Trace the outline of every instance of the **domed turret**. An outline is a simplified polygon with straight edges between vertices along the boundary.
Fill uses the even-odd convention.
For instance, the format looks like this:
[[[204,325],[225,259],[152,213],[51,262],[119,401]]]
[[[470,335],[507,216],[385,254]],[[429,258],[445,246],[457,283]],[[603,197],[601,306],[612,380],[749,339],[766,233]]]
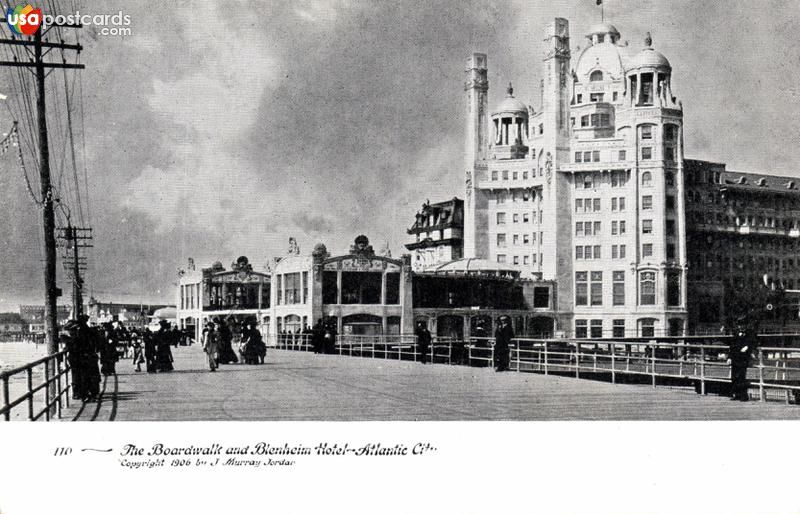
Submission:
[[[641,106],[655,105],[661,107],[673,107],[677,106],[671,92],[671,73],[672,69],[669,60],[662,54],[652,48],[652,39],[648,31],[645,40],[645,48],[633,57],[628,64],[626,73],[631,94],[631,100],[634,105]]]
[[[491,117],[495,132],[494,147],[494,157],[500,159],[517,159],[522,158],[527,154],[528,148],[523,144],[528,135],[528,107],[521,101],[513,97],[513,86],[509,83],[506,98],[493,110]]]

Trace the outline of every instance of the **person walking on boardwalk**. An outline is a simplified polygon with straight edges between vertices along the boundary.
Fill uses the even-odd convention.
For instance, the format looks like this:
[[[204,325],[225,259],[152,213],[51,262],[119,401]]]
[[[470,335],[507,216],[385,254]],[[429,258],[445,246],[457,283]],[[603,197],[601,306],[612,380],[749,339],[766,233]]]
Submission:
[[[210,322],[206,326],[208,330],[204,331],[202,345],[203,350],[206,354],[207,361],[210,371],[215,372],[218,366],[219,340],[219,334],[217,330],[218,325]]]
[[[263,364],[262,349],[264,354],[265,354],[266,347],[259,331],[257,330],[255,321],[250,321],[246,323],[246,328],[243,332],[242,337],[243,352],[242,350],[243,362],[246,364],[259,364],[259,360]]]
[[[216,329],[219,335],[220,341],[218,364],[238,363],[238,359],[232,347],[232,333],[226,322],[220,322]]]
[[[747,371],[751,357],[756,345],[756,337],[754,329],[749,326],[746,317],[739,317],[736,322],[729,348],[729,356],[731,368],[731,400],[745,401],[749,401]]]
[[[337,330],[336,331],[335,322],[330,321],[326,326],[323,338],[324,340],[323,347],[324,345],[324,353],[329,354],[335,354]]]
[[[418,324],[417,329],[415,334],[417,338],[417,345],[420,361],[423,365],[427,362],[432,338],[431,334],[427,328],[424,321],[420,321]]]
[[[133,359],[132,363],[136,366],[135,372],[141,372],[141,364],[145,362],[143,342],[136,331],[132,331],[130,334],[131,345],[133,349]]]
[[[312,329],[311,342],[314,353],[319,354],[323,353],[324,347],[324,342],[325,328],[322,319],[319,319]]]
[[[156,372],[156,343],[154,335],[148,326],[146,327],[143,334],[143,344],[146,363],[146,370],[148,373],[152,373]]]
[[[99,339],[100,345],[100,351],[101,373],[105,376],[109,376],[115,374],[115,364],[118,360],[117,347],[117,339],[116,332],[112,324],[109,322],[104,324],[101,330],[103,336]]]
[[[500,372],[509,370],[509,351],[511,342],[514,336],[513,330],[510,323],[510,318],[504,315],[499,318],[499,325],[495,333],[494,359],[495,363],[496,371]]]
[[[173,358],[171,348],[172,333],[169,329],[170,323],[165,320],[160,320],[160,328],[155,337],[156,341],[156,352],[157,370],[160,372],[169,372],[174,370],[173,364]]]
[[[85,314],[78,317],[77,339],[78,341],[79,365],[82,376],[82,394],[81,396],[84,401],[91,401],[96,399],[100,393],[100,383],[101,379],[98,361],[98,353],[102,336],[97,329],[89,327],[87,323],[89,319]]]
[[[64,338],[65,346],[67,352],[67,361],[70,367],[72,390],[72,398],[78,400],[83,400],[85,393],[85,374],[82,367],[81,352],[81,348],[82,342],[79,337],[79,326],[78,322],[74,320],[69,320],[64,327],[68,335]]]

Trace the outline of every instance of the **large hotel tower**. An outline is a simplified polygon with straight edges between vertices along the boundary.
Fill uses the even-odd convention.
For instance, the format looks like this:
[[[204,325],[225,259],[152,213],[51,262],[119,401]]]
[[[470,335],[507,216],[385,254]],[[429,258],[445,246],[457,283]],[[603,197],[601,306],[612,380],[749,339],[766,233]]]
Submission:
[[[588,31],[586,47],[572,56],[568,20],[558,18],[546,28],[540,106],[538,111],[516,98],[509,84],[505,100],[491,110],[488,104],[487,55],[475,53],[468,60],[465,93],[467,101],[464,255],[522,268],[538,278],[557,281],[558,329],[580,336],[640,335],[683,332],[687,316],[682,127],[682,106],[671,92],[671,65],[653,46],[648,34],[644,48],[632,55],[620,42],[620,33],[610,23],[597,24]]]

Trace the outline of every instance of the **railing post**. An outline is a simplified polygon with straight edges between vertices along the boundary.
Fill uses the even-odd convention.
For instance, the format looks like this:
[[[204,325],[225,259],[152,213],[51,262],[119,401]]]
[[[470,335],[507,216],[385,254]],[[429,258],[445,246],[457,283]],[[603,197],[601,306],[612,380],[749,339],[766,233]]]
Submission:
[[[71,394],[70,389],[71,389],[69,363],[65,355],[64,360],[64,369],[65,389],[64,387],[65,395],[65,404],[68,409],[70,406],[70,398]]]
[[[761,402],[765,402],[766,400],[764,385],[764,381],[763,368],[764,365],[763,360],[763,350],[760,348],[758,348],[758,357],[759,379],[759,398]]]
[[[4,421],[10,421],[10,412],[9,405],[10,401],[9,394],[9,376],[4,376],[2,380],[3,407],[5,408],[4,415]]]
[[[548,361],[548,345],[549,341],[545,340],[544,343],[544,374],[547,375],[549,374]]]
[[[521,361],[520,354],[520,343],[519,339],[516,343],[516,371],[520,373],[520,359]]]
[[[31,421],[33,420],[33,413],[34,409],[33,402],[33,396],[31,393],[33,388],[32,381],[32,368],[26,368],[26,376],[28,399],[28,420]]]
[[[706,394],[705,379],[705,347],[706,346],[702,345],[700,355],[701,360],[700,361],[700,376],[701,394],[704,395]]]
[[[495,340],[491,345],[490,360],[490,364],[489,362],[490,367],[494,367],[495,363],[495,352],[496,338]]]
[[[651,341],[650,343],[651,349],[651,369],[652,383],[652,387],[656,388],[656,343]]]
[[[609,343],[609,347],[611,356],[611,378],[612,384],[616,384],[615,363],[615,344],[611,343]]]
[[[56,380],[57,392],[57,416],[59,420],[61,418],[62,408],[62,391],[61,384],[62,386],[61,378],[62,380],[61,371],[61,366],[62,364],[61,359],[61,355],[56,358],[56,366],[55,366],[57,381]]]
[[[576,348],[575,357],[575,374],[576,378],[580,378],[580,343],[576,341],[575,350]]]

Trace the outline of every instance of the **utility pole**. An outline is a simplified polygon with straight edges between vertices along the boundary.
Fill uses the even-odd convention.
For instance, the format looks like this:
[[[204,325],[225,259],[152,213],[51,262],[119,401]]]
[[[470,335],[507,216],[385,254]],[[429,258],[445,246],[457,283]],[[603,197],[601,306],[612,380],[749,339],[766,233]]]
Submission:
[[[39,158],[45,265],[44,270],[45,300],[45,325],[47,348],[47,353],[51,355],[59,352],[58,341],[57,297],[62,294],[56,283],[56,255],[54,197],[50,174],[49,147],[47,126],[46,95],[45,81],[47,76],[46,71],[56,68],[69,69],[84,69],[85,65],[67,63],[64,57],[61,62],[49,62],[44,60],[45,56],[54,49],[65,50],[75,50],[78,54],[83,50],[80,44],[67,44],[62,40],[55,42],[47,41],[46,36],[54,27],[67,28],[82,28],[82,24],[61,24],[55,23],[46,28],[41,25],[41,18],[32,39],[0,39],[0,44],[12,46],[22,46],[29,52],[33,47],[33,58],[23,62],[14,57],[14,61],[0,61],[0,66],[9,67],[21,67],[31,69],[35,72],[36,92],[36,107],[38,127]],[[55,414],[57,395],[57,388],[55,384],[49,384],[46,395],[51,414]],[[50,377],[56,376],[55,362],[49,361],[47,365],[47,371]],[[1,21],[7,23],[6,17]]]
[[[67,227],[62,229],[63,234],[58,237],[64,240],[66,248],[65,255],[63,263],[66,270],[71,277],[73,282],[73,291],[72,295],[73,311],[73,316],[76,320],[83,312],[83,302],[82,298],[83,280],[81,273],[86,270],[86,257],[80,255],[79,249],[90,248],[94,246],[86,242],[92,239],[92,228],[81,228],[73,227],[70,222]]]
[[[45,327],[48,354],[58,353],[58,329],[56,301],[61,292],[56,283],[56,255],[54,197],[50,174],[49,149],[46,112],[46,91],[45,86],[46,70],[56,68],[84,69],[85,65],[62,62],[45,62],[44,57],[53,49],[82,51],[82,45],[67,44],[62,41],[52,43],[46,39],[47,33],[55,27],[70,28],[83,28],[80,24],[54,24],[46,28],[40,26],[35,32],[32,39],[0,39],[0,44],[33,48],[33,58],[25,62],[17,60],[11,61],[0,61],[0,66],[32,68],[35,73],[36,91],[36,106],[38,127],[40,175],[45,264],[44,274],[45,296]],[[3,17],[2,22],[8,21]]]

